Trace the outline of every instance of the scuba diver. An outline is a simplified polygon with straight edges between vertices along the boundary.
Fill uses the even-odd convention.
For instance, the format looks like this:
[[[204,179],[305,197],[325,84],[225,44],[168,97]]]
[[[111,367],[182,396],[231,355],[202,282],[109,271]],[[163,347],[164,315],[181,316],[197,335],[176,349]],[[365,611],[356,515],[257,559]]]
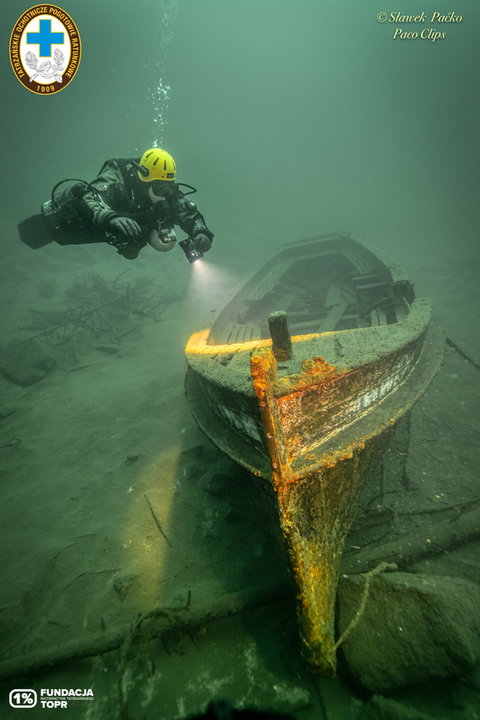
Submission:
[[[210,249],[214,237],[194,202],[185,197],[197,191],[192,186],[175,182],[176,166],[171,154],[160,148],[147,149],[140,159],[113,159],[105,162],[97,178],[90,183],[75,179],[63,180],[53,188],[51,199],[42,204],[41,213],[21,222],[18,227],[21,240],[34,249],[53,241],[63,245],[105,242],[116,248],[118,253],[128,259],[135,259],[143,248],[148,244],[158,251],[169,251],[176,245],[175,224],[189,236],[179,244],[190,262],[194,262]]]

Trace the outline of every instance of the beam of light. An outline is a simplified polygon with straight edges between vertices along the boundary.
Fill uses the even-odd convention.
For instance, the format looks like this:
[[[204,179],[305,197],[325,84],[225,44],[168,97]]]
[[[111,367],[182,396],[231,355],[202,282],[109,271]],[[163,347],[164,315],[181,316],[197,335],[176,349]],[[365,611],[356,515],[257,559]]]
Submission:
[[[224,267],[213,264],[204,258],[191,264],[191,270],[188,283],[186,300],[189,306],[196,309],[196,311],[211,312],[221,305],[237,284],[238,280],[231,272]]]
[[[135,596],[131,601],[138,604],[139,613],[154,607],[169,595],[174,580],[171,576],[171,563],[170,554],[176,541],[175,532],[179,530],[172,523],[174,511],[176,487],[180,467],[181,445],[180,435],[177,440],[171,440],[157,454],[152,456],[148,464],[136,477],[128,491],[131,495],[128,518],[124,526],[123,546],[125,571],[135,574],[137,581]]]

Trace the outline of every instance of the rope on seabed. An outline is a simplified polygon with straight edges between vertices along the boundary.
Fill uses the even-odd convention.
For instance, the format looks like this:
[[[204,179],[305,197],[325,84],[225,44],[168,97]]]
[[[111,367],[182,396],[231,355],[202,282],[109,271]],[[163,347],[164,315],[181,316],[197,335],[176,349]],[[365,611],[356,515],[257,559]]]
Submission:
[[[365,609],[369,594],[370,581],[372,577],[386,570],[397,570],[398,566],[394,563],[380,562],[375,568],[361,575],[365,578],[365,583],[359,608],[347,627],[334,645],[334,651],[336,651],[343,643],[357,625]]]
[[[474,367],[478,370],[480,370],[480,365],[473,360],[450,338],[446,336],[446,344],[456,351],[463,359]]]

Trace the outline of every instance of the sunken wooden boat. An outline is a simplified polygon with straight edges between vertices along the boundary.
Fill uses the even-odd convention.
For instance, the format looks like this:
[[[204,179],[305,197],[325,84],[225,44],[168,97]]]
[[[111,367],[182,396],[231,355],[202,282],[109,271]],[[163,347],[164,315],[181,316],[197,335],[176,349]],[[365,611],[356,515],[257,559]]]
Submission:
[[[353,520],[358,497],[373,464],[383,455],[392,428],[427,388],[443,357],[444,335],[431,319],[431,301],[415,298],[413,287],[399,268],[387,265],[365,247],[346,235],[330,235],[311,238],[285,246],[267,265],[255,273],[218,313],[211,328],[191,335],[186,347],[186,392],[195,419],[210,439],[236,462],[272,483],[278,502],[279,518],[298,592],[297,603],[300,628],[309,663],[322,675],[334,675],[336,666],[334,611],[342,545]]]

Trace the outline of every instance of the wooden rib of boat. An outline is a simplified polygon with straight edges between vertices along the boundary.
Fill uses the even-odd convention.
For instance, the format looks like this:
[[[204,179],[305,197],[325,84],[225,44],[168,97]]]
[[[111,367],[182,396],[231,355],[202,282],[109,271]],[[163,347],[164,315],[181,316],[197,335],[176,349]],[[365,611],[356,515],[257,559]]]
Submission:
[[[387,265],[365,247],[346,235],[329,235],[312,238],[285,246],[264,268],[256,272],[224,306],[210,329],[193,334],[186,345],[186,392],[195,419],[217,446],[249,471],[272,482],[278,502],[279,518],[298,592],[297,603],[300,630],[311,666],[324,676],[335,673],[334,608],[342,545],[353,519],[358,496],[371,467],[385,449],[391,429],[421,395],[440,365],[445,338],[431,318],[431,301],[415,298],[413,287],[398,268]],[[269,323],[273,329],[286,312],[291,334],[291,351],[288,336],[269,333]]]

